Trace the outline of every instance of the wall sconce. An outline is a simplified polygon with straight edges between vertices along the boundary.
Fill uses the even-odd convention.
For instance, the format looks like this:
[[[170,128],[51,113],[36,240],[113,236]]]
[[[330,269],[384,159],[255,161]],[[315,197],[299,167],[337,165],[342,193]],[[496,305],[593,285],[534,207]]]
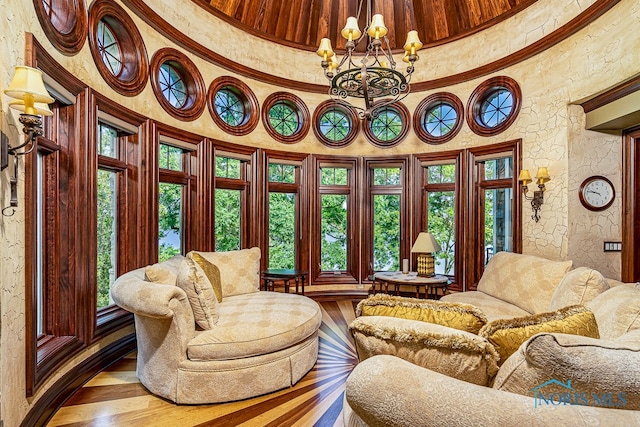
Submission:
[[[427,277],[434,276],[435,270],[433,252],[437,252],[441,250],[440,246],[437,242],[432,234],[428,232],[420,232],[411,250],[411,253],[418,253],[417,264],[417,275]]]
[[[551,180],[546,167],[539,167],[536,176],[536,180],[539,190],[534,192],[532,197],[527,195],[528,193],[528,184],[533,181],[529,172],[526,168],[521,171],[517,181],[520,181],[523,195],[526,200],[530,199],[533,213],[531,218],[538,222],[540,218],[539,211],[544,201],[543,195],[545,190],[545,183]]]
[[[9,88],[4,91],[6,95],[16,100],[9,102],[9,107],[21,112],[19,120],[23,126],[23,131],[26,136],[25,142],[13,148],[5,137],[0,140],[0,170],[4,170],[8,166],[9,155],[14,156],[14,174],[10,179],[11,197],[9,206],[2,209],[2,215],[11,216],[16,212],[13,208],[9,214],[7,210],[18,206],[17,195],[18,158],[31,152],[35,147],[35,139],[43,134],[42,127],[42,116],[49,116],[53,114],[47,105],[55,100],[50,96],[44,85],[41,71],[27,66],[16,66],[14,75]]]

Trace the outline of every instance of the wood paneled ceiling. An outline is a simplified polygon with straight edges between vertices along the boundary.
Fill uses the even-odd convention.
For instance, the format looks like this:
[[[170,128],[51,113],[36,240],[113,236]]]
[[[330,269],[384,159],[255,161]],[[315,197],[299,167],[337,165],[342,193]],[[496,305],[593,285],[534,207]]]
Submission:
[[[263,38],[286,45],[309,50],[316,50],[321,37],[329,37],[332,41],[334,49],[343,50],[345,41],[339,34],[349,16],[356,16],[359,0],[192,0],[220,18],[243,30]],[[488,27],[505,19],[533,4],[537,0],[372,0],[373,13],[382,13],[389,31],[388,36],[391,49],[401,50],[409,30],[416,29],[423,43],[428,46],[443,43],[463,37]],[[365,28],[366,2],[361,13],[360,29]]]

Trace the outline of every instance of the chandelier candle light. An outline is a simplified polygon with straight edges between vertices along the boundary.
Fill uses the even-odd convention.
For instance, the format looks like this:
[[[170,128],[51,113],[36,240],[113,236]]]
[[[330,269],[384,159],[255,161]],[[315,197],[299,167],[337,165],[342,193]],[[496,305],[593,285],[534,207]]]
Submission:
[[[407,96],[410,90],[409,84],[411,76],[414,71],[414,64],[419,58],[416,52],[423,47],[416,30],[409,31],[404,47],[405,53],[403,61],[408,64],[405,75],[396,70],[396,63],[391,52],[387,36],[388,28],[385,26],[383,16],[379,14],[371,15],[371,0],[367,0],[366,18],[369,25],[361,32],[358,26],[358,20],[365,0],[361,0],[358,6],[358,17],[349,16],[341,34],[346,40],[346,53],[338,63],[335,58],[330,39],[322,38],[317,54],[323,58],[321,64],[325,75],[331,84],[329,94],[333,99],[349,108],[356,108],[361,119],[371,120],[375,115],[375,111],[400,100]],[[357,45],[366,37],[368,42],[366,52],[357,66],[354,60],[353,55]],[[347,97],[364,98],[365,108],[358,107],[346,101]],[[389,98],[374,105],[374,100],[383,97]]]

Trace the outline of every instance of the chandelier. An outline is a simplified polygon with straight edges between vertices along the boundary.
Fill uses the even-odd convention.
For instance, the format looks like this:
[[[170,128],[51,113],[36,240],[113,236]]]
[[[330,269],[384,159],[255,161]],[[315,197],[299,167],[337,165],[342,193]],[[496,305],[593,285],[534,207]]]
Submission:
[[[405,53],[402,61],[408,65],[404,74],[396,70],[396,63],[392,54],[387,36],[388,30],[381,14],[371,15],[371,0],[367,0],[366,22],[369,24],[361,32],[358,26],[358,21],[364,0],[360,0],[357,17],[348,17],[341,34],[346,40],[346,53],[338,63],[329,38],[322,38],[317,54],[323,58],[321,64],[325,75],[331,85],[329,94],[333,99],[347,107],[356,109],[361,119],[371,120],[381,108],[401,100],[409,94],[411,76],[414,71],[414,64],[419,58],[416,53],[423,45],[419,39],[417,31],[413,30],[408,32],[404,47]],[[366,38],[367,42],[366,51],[357,65],[354,61],[354,52],[358,44]],[[365,107],[356,106],[346,101],[346,97],[363,98]],[[383,100],[373,104],[377,98],[386,98]]]

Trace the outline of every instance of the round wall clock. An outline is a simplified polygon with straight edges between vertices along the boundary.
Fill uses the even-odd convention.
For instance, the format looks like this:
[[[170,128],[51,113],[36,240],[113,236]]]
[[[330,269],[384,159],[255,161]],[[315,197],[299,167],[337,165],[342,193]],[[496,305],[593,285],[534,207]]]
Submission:
[[[583,181],[579,190],[579,198],[584,207],[593,211],[600,211],[609,208],[612,204],[615,198],[615,190],[613,185],[610,180],[602,176],[591,176]]]

